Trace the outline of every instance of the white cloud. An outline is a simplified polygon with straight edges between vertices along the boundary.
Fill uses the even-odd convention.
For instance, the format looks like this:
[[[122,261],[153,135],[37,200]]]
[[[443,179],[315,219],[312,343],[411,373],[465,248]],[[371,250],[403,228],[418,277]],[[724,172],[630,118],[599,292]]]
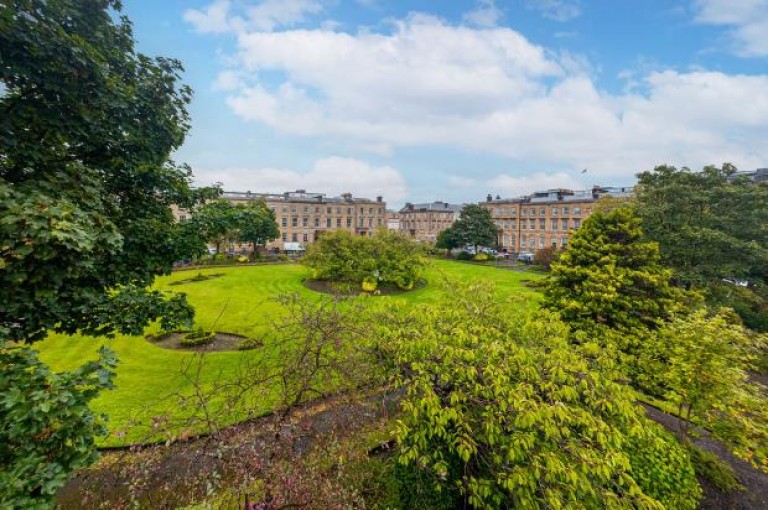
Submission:
[[[237,14],[233,13],[234,7],[229,0],[215,0],[210,6],[202,10],[192,9],[186,10],[183,15],[184,19],[193,25],[198,32],[205,33],[221,33],[232,32],[237,33],[247,30],[270,31],[279,27],[292,26],[305,21],[309,16],[318,14],[323,11],[323,4],[318,0],[264,0],[254,5],[244,5],[239,8]]]
[[[580,4],[574,0],[526,0],[526,6],[530,9],[539,11],[544,17],[560,22],[565,22],[580,16],[581,12]]]
[[[193,9],[186,10],[183,14],[184,20],[190,23],[199,33],[225,33],[233,30],[233,18],[230,17],[230,9],[231,5],[229,0],[216,0],[206,8],[201,10]]]
[[[312,29],[295,29],[270,32],[247,30],[239,34],[232,67],[243,82],[221,78],[225,85],[239,84],[227,97],[227,103],[238,116],[286,133],[315,137],[385,155],[401,146],[454,147],[498,154],[542,168],[588,168],[595,182],[603,178],[630,180],[635,173],[661,163],[692,166],[729,161],[745,169],[766,164],[768,153],[768,75],[735,75],[706,71],[684,72],[643,69],[631,77],[634,86],[617,95],[597,88],[588,61],[572,55],[553,52],[532,43],[516,31],[502,27],[481,29],[452,25],[431,16],[416,14],[394,22],[391,33],[351,33]]]
[[[400,203],[407,197],[407,186],[405,180],[399,171],[389,166],[374,166],[356,159],[341,157],[331,157],[318,160],[309,171],[303,172],[285,169],[265,168],[232,168],[201,170],[196,169],[195,173],[198,185],[206,185],[215,182],[222,182],[225,190],[281,193],[298,189],[304,189],[310,192],[319,192],[335,196],[348,191],[354,195],[372,199],[380,195],[389,203]]]
[[[495,27],[503,16],[502,12],[495,4],[495,0],[478,0],[478,4],[476,8],[464,14],[463,19],[466,22],[479,27]]]
[[[505,198],[516,197],[530,194],[536,191],[540,191],[559,188],[576,189],[582,189],[586,186],[575,178],[568,174],[563,172],[555,173],[545,173],[539,172],[520,177],[514,177],[507,174],[499,175],[487,182],[491,190],[493,195],[499,195]]]
[[[768,57],[768,0],[695,0],[695,6],[698,11],[694,21],[704,24],[721,25],[731,27],[730,35],[735,45],[736,53],[746,57]]]

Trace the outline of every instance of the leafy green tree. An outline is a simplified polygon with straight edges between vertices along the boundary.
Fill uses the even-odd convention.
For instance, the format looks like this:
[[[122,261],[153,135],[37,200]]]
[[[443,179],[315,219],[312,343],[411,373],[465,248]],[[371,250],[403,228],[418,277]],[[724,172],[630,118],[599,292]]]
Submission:
[[[221,246],[240,237],[241,218],[245,217],[238,208],[228,200],[216,200],[195,208],[188,223],[191,228],[196,229],[204,240],[215,245],[217,254],[221,252]]]
[[[14,0],[0,4],[0,81],[5,89],[0,99],[0,303],[0,335],[27,342],[42,338],[48,330],[102,334],[138,322],[145,324],[158,317],[158,312],[176,314],[179,324],[189,319],[191,312],[182,295],[171,298],[145,291],[156,275],[168,273],[189,247],[170,211],[171,203],[189,208],[203,193],[190,190],[191,171],[170,161],[169,154],[181,145],[190,122],[185,107],[190,98],[190,89],[177,83],[182,67],[177,61],[136,54],[129,21],[111,17],[119,14],[119,2],[107,0]],[[125,317],[126,308],[115,304],[124,288],[133,296],[142,295],[159,306],[140,308],[148,315]],[[113,314],[94,313],[111,307]]]
[[[31,342],[43,338],[49,331],[103,335],[140,332],[149,322],[160,318],[165,328],[192,322],[192,311],[181,294],[170,297],[149,289],[156,275],[170,272],[173,262],[188,256],[195,247],[183,225],[175,223],[169,206],[188,208],[216,193],[212,190],[191,190],[191,170],[168,159],[171,152],[180,147],[190,124],[186,108],[192,94],[188,87],[179,85],[180,63],[174,60],[148,57],[135,51],[130,21],[120,15],[119,0],[11,0],[0,3],[0,224],[0,420],[0,474],[2,506],[26,508],[50,504],[51,497],[73,469],[89,464],[96,457],[93,436],[105,433],[100,421],[86,407],[100,389],[109,387],[113,362],[109,353],[69,374],[51,375],[30,350],[10,341]]]
[[[660,502],[678,502],[674,508],[695,509],[701,493],[685,450],[671,437],[658,432],[635,403],[635,392],[615,380],[613,366],[592,363],[569,344],[567,327],[548,311],[509,313],[512,308],[483,284],[458,289],[453,298],[433,305],[390,309],[380,321],[376,336],[379,348],[405,390],[396,431],[401,461],[416,465],[462,491],[472,508],[662,508]],[[595,343],[589,349],[600,350]]]
[[[36,352],[28,347],[0,347],[0,417],[4,426],[0,430],[0,508],[46,508],[51,506],[56,492],[66,481],[71,472],[94,462],[98,456],[93,437],[106,434],[105,417],[93,415],[87,404],[98,395],[99,391],[112,388],[116,359],[107,349],[102,348],[99,359],[70,372],[52,374],[46,365],[38,360]]]
[[[476,254],[479,245],[490,246],[496,246],[498,238],[497,228],[492,219],[490,210],[475,204],[469,204],[462,208],[460,218],[453,224],[452,228],[455,232],[461,243],[466,244],[474,245]]]
[[[371,291],[376,289],[378,285],[393,285],[405,290],[412,289],[421,278],[426,261],[422,247],[411,240],[382,228],[373,237],[355,236],[343,229],[323,236],[311,245],[303,259],[303,263],[313,269],[313,278],[321,280],[359,284],[364,284],[364,290]]]
[[[656,328],[684,305],[685,293],[670,283],[673,272],[660,266],[658,244],[644,239],[639,220],[629,207],[620,207],[609,211],[593,213],[574,234],[567,248],[553,264],[544,292],[544,306],[559,313],[563,319],[577,331],[596,333],[607,328],[616,332],[626,341],[643,335],[646,330]],[[624,345],[622,348],[631,350],[632,346]]]
[[[701,286],[713,280],[729,278],[764,282],[768,265],[768,184],[753,183],[745,178],[735,176],[736,168],[729,164],[725,164],[720,168],[708,166],[699,172],[667,166],[658,166],[652,171],[638,173],[637,200],[637,212],[643,221],[643,228],[649,238],[659,243],[662,262],[675,270],[676,278],[688,285]]]
[[[456,230],[452,227],[449,227],[438,234],[436,241],[435,247],[439,249],[446,249],[446,257],[450,257],[452,250],[461,246],[462,245],[462,241]]]
[[[708,316],[707,311],[702,309],[687,316],[676,317],[650,337],[642,347],[640,359],[644,371],[640,378],[642,384],[655,389],[676,405],[681,418],[679,433],[682,440],[687,440],[691,423],[702,426],[734,449],[734,453],[768,472],[768,396],[761,384],[750,381],[749,373],[758,348],[765,346],[768,337],[760,337],[747,331],[729,309],[722,309],[713,316]]]
[[[251,244],[254,252],[257,246],[263,246],[267,243],[277,238],[280,234],[274,211],[268,207],[265,201],[261,200],[246,206],[237,206],[237,222],[239,225],[239,241]]]

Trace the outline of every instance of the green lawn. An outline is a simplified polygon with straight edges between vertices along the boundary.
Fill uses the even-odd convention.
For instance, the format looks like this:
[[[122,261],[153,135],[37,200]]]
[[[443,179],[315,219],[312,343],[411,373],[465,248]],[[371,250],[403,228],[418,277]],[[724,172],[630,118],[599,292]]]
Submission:
[[[56,370],[71,369],[94,357],[99,347],[104,343],[117,352],[120,360],[115,390],[103,393],[94,403],[95,410],[109,415],[111,431],[123,431],[131,421],[147,422],[150,416],[166,413],[181,417],[185,413],[168,395],[190,389],[190,382],[183,377],[182,366],[193,358],[194,354],[160,348],[139,337],[119,335],[113,339],[99,339],[77,336],[52,335],[37,345],[42,359]],[[264,265],[205,269],[202,274],[223,273],[219,278],[170,286],[171,282],[196,276],[197,271],[183,271],[157,280],[156,288],[186,294],[196,310],[196,323],[206,329],[211,328],[219,315],[215,329],[258,338],[265,336],[280,313],[280,306],[271,299],[281,293],[297,293],[315,298],[320,295],[302,286],[302,280],[308,273],[301,265]],[[428,286],[402,295],[374,298],[378,300],[396,300],[408,304],[433,301],[451,292],[439,283],[446,277],[455,280],[493,280],[501,296],[522,295],[533,305],[538,299],[537,294],[521,285],[521,279],[537,279],[537,275],[463,263],[434,260],[426,273]],[[243,364],[269,354],[271,345],[267,344],[256,351],[210,353],[205,356],[205,366],[201,373],[201,380],[205,385],[233,374]],[[144,433],[140,428],[131,428],[124,440],[113,434],[105,442],[108,446],[140,440]],[[258,412],[269,411],[274,400],[266,396],[253,404]],[[158,331],[155,326],[148,329],[147,334]]]

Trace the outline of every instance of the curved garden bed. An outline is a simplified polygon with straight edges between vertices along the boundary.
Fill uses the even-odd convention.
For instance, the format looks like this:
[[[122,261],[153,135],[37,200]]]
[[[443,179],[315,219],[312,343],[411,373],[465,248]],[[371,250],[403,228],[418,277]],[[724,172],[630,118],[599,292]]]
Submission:
[[[186,351],[208,352],[227,351],[249,350],[261,347],[264,343],[259,340],[232,333],[224,332],[215,332],[211,334],[207,333],[196,342],[195,341],[189,342],[189,338],[195,339],[195,332],[191,331],[175,331],[156,336],[152,335],[148,335],[146,339],[153,344],[163,348]]]
[[[338,296],[353,296],[363,294],[371,295],[375,296],[400,295],[424,288],[427,282],[419,282],[410,289],[402,289],[394,285],[380,285],[374,291],[368,292],[362,290],[360,284],[349,282],[336,282],[325,280],[307,279],[303,281],[304,286],[311,290],[322,293]]]

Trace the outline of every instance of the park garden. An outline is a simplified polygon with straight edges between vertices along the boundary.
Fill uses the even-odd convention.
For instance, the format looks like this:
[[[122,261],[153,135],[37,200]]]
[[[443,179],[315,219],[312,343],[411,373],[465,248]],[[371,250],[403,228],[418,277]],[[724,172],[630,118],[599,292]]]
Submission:
[[[768,186],[741,178],[730,164],[696,171],[663,166],[641,173],[635,201],[598,208],[573,235],[566,251],[546,256],[547,274],[486,266],[483,260],[451,261],[434,258],[422,246],[384,231],[370,238],[335,232],[318,240],[303,261],[173,271],[179,261],[200,259],[207,245],[235,240],[257,247],[278,236],[273,214],[262,204],[239,208],[217,201],[222,189],[193,187],[192,169],[171,159],[189,131],[191,90],[180,82],[182,62],[139,54],[119,1],[34,0],[0,4],[3,132],[0,145],[0,506],[4,508],[351,508],[676,508],[768,507],[768,400],[765,389],[768,244]],[[488,214],[464,214],[437,247],[488,244],[494,232]],[[192,211],[191,221],[176,222],[171,208]]]

